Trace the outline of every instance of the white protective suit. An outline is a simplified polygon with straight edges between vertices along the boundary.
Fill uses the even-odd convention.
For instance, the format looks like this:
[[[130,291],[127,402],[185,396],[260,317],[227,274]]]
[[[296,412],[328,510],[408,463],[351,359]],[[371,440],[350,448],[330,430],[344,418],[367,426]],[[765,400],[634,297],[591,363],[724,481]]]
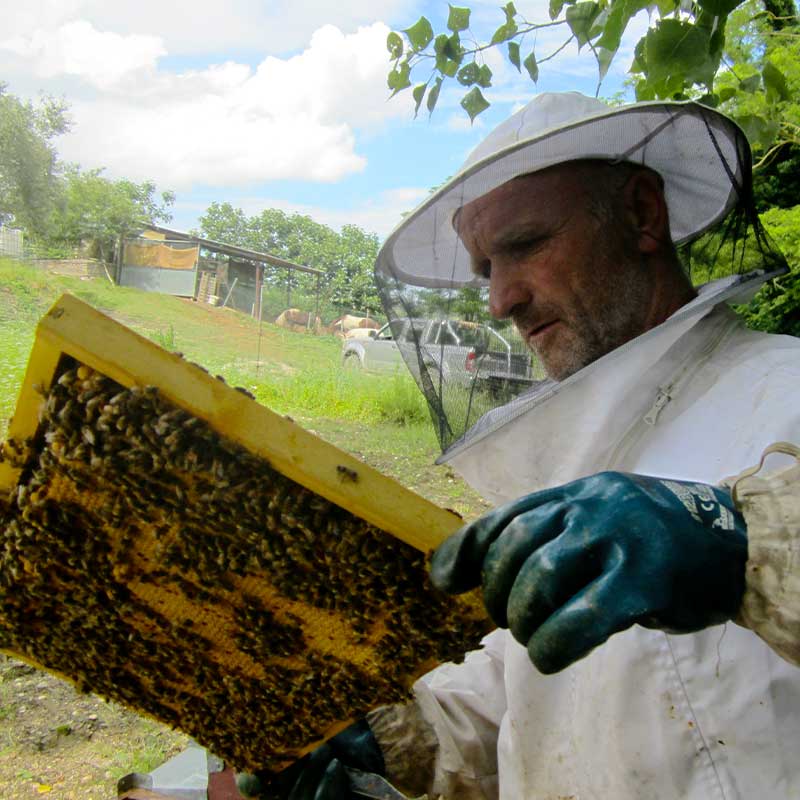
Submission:
[[[538,674],[521,645],[505,630],[496,630],[461,665],[444,665],[416,683],[414,712],[424,717],[416,743],[438,740],[432,795],[535,800],[784,800],[800,797],[800,670],[782,659],[751,631],[733,623],[686,635],[670,635],[636,626],[613,637],[587,657],[552,677]],[[565,380],[551,397],[456,452],[449,461],[472,485],[496,503],[608,469],[716,484],[758,462],[765,447],[778,440],[800,441],[800,340],[748,331],[725,303],[713,304],[703,295],[666,322]],[[391,714],[370,721],[386,753],[390,776],[393,757]]]

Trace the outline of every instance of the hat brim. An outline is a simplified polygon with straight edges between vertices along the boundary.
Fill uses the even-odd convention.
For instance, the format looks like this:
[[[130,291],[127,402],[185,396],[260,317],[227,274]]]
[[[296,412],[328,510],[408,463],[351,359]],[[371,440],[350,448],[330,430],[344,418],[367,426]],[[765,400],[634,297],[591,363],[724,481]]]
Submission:
[[[453,228],[453,215],[460,208],[514,178],[569,161],[591,159],[629,162],[649,167],[663,177],[673,242],[677,245],[692,241],[721,219],[736,205],[744,171],[751,167],[742,160],[749,152],[742,130],[729,118],[695,102],[651,102],[609,109],[579,121],[545,131],[500,150],[462,170],[408,216],[387,238],[376,261],[376,275],[391,276],[405,283],[426,288],[452,288],[487,285],[485,280],[472,274],[469,256]]]

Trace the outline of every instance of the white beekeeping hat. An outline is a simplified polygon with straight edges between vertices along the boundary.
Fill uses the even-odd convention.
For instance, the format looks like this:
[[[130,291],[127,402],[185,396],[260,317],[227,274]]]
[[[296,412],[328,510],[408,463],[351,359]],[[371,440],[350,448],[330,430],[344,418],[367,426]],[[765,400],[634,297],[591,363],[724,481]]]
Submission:
[[[473,151],[457,174],[406,218],[387,239],[379,255],[375,270],[408,284],[426,287],[477,285],[471,272],[468,255],[461,246],[453,226],[453,215],[459,208],[514,178],[572,160],[589,159],[637,163],[657,171],[664,180],[672,234],[676,246],[691,241],[727,214],[737,201],[745,170],[749,180],[749,149],[743,133],[734,122],[717,111],[693,102],[651,102],[615,107],[574,92],[540,94],[519,111],[495,128]]]

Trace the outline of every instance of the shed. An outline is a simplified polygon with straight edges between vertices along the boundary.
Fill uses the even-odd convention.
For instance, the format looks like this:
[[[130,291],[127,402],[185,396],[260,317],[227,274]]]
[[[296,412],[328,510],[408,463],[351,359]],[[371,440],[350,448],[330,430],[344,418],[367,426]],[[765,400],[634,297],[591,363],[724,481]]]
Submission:
[[[124,239],[118,253],[115,281],[121,285],[180,296],[214,304],[223,304],[259,318],[261,311],[261,291],[263,284],[265,267],[277,267],[286,269],[287,273],[300,272],[317,276],[317,296],[322,271],[268,254],[204,238],[156,225],[150,225],[137,235]]]

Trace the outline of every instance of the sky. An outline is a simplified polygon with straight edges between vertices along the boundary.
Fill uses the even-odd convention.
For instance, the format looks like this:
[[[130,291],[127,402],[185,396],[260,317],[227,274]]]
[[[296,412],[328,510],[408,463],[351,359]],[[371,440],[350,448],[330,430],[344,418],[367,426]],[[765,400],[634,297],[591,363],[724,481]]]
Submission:
[[[594,56],[571,46],[541,67],[538,84],[516,71],[499,52],[487,51],[486,62],[494,72],[492,88],[484,92],[493,105],[471,125],[459,102],[465,90],[456,83],[443,90],[432,117],[423,109],[415,120],[410,89],[389,99],[387,33],[408,27],[424,14],[437,30],[444,29],[449,6],[440,0],[239,0],[25,0],[0,0],[0,75],[14,95],[35,100],[42,93],[66,99],[73,127],[56,141],[61,158],[87,169],[102,168],[106,177],[156,182],[158,189],[176,192],[171,227],[188,232],[212,202],[228,202],[252,216],[269,207],[305,214],[336,229],[351,223],[383,237],[436,186],[455,173],[469,152],[491,128],[539,92],[575,90],[594,95],[598,87]],[[607,98],[622,89],[635,42],[647,27],[647,15],[636,17],[599,94]],[[500,3],[472,2],[472,29],[485,35],[504,21]],[[523,59],[531,44],[540,60],[564,42],[564,28],[544,30],[523,45]],[[548,0],[518,1],[517,6],[530,20],[547,20]],[[411,79],[424,81],[429,74],[420,72]]]

